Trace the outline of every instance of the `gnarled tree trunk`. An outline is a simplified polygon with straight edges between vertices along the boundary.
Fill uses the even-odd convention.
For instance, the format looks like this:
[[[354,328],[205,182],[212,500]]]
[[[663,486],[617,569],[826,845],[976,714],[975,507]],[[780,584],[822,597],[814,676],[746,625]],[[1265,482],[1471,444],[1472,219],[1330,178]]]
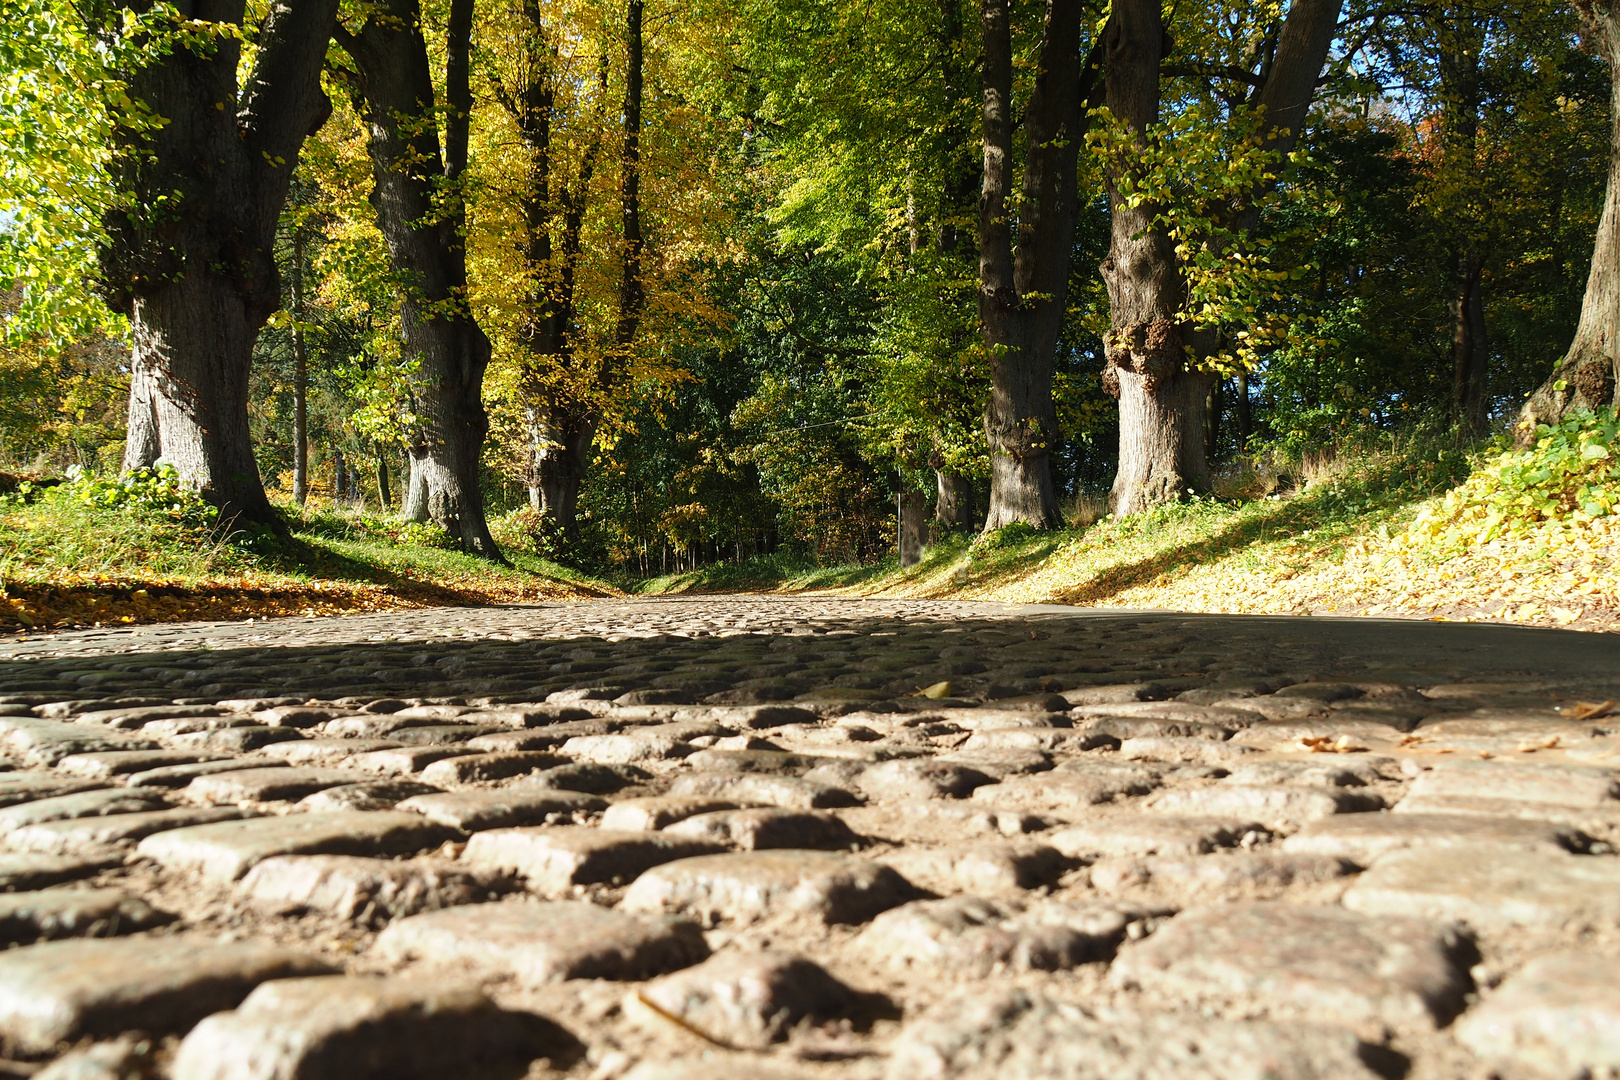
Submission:
[[[330,113],[319,79],[337,0],[274,0],[258,37],[254,63],[245,85],[238,91],[239,39],[231,32],[179,42],[127,76],[130,96],[165,121],[152,131],[114,130],[113,182],[125,199],[105,219],[108,241],[102,251],[103,286],[110,304],[131,318],[134,350],[125,468],[149,466],[160,456],[175,465],[183,481],[221,509],[222,520],[249,520],[282,526],[265,496],[252,448],[246,405],[252,346],[260,329],[281,302],[271,244],[302,142]],[[241,26],[246,11],[242,0],[227,0],[204,17],[228,29]]]
[[[487,527],[481,484],[481,455],[489,424],[480,393],[491,352],[489,341],[474,320],[467,303],[465,253],[461,236],[466,216],[454,188],[466,163],[470,93],[467,86],[473,0],[452,0],[448,34],[446,153],[441,159],[428,57],[417,0],[388,0],[379,6],[356,35],[339,30],[338,37],[357,65],[351,88],[368,130],[374,180],[373,202],[394,270],[411,282],[400,304],[406,353],[418,361],[413,388],[422,425],[413,454],[413,485],[419,476],[426,488],[428,516],[458,540],[464,550],[499,562],[503,559]],[[441,188],[450,188],[448,207]]]
[[[1552,373],[1523,406],[1513,434],[1520,447],[1533,443],[1538,424],[1555,424],[1575,410],[1620,403],[1616,388],[1620,383],[1620,5],[1581,0],[1575,4],[1588,44],[1609,62],[1613,92],[1611,103],[1611,146],[1605,203],[1598,227],[1580,318],[1571,346]]]
[[[1105,388],[1119,399],[1120,433],[1119,467],[1110,497],[1110,511],[1124,517],[1208,488],[1205,413],[1216,375],[1197,366],[1219,346],[1215,334],[1194,328],[1184,317],[1185,286],[1170,237],[1154,220],[1158,210],[1150,205],[1129,207],[1111,182],[1112,232],[1110,252],[1100,267],[1111,301],[1111,328],[1105,340],[1107,363],[1103,378]],[[1250,103],[1263,106],[1272,150],[1285,156],[1296,143],[1335,29],[1342,0],[1294,0],[1278,34],[1276,52],[1262,68]],[[1113,115],[1141,139],[1158,118],[1166,33],[1158,0],[1116,0],[1105,35],[1107,103]],[[1240,232],[1253,228],[1256,218],[1252,208],[1238,207],[1233,217]]]
[[[1051,390],[1055,349],[1063,321],[1077,206],[1076,170],[1078,147],[1083,138],[1082,75],[1095,69],[1079,56],[1082,7],[1078,0],[1048,0],[1035,88],[1025,114],[1026,144],[1022,198],[1016,210],[1010,205],[1013,185],[1013,68],[1009,0],[983,0],[983,176],[979,211],[980,285],[978,305],[984,338],[991,360],[991,394],[982,419],[991,457],[991,490],[986,532],[1018,521],[1049,528],[1061,524],[1050,467],[1051,455],[1060,438]],[[1012,218],[1016,213],[1018,242],[1014,248]]]

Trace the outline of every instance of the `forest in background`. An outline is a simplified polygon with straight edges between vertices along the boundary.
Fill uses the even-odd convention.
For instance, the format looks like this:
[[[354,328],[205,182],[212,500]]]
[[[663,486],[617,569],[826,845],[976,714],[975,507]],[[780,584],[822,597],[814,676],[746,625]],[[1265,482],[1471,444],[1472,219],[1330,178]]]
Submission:
[[[0,50],[4,183],[0,454],[15,472],[104,476],[169,460],[187,485],[247,523],[261,516],[245,473],[256,470],[280,515],[310,501],[434,521],[464,548],[495,557],[499,543],[633,576],[787,549],[826,563],[863,561],[893,549],[896,495],[923,492],[942,531],[1088,521],[1207,493],[1218,479],[1427,426],[1479,441],[1510,430],[1537,388],[1563,410],[1611,403],[1615,382],[1573,349],[1611,162],[1607,8],[1549,3],[1111,5],[707,0],[677,5],[634,0],[253,5],[216,24],[164,4],[123,16],[46,0],[6,0],[7,24],[27,28]],[[131,429],[131,417],[201,412],[173,388],[203,380],[138,362],[143,340],[152,356],[211,355],[194,315],[214,300],[174,296],[212,273],[240,297],[241,398],[251,459],[200,443],[196,463]],[[185,140],[212,139],[210,109],[253,138],[281,138],[268,179],[242,183],[264,243],[227,274],[216,268],[230,179],[177,166]],[[278,89],[270,58],[297,55],[312,85]],[[270,131],[254,103],[300,117],[314,133]]]

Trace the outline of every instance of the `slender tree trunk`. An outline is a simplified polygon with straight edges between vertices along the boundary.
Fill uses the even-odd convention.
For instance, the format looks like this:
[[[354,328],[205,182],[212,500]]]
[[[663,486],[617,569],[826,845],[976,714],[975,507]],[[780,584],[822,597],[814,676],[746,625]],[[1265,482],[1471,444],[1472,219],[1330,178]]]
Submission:
[[[303,282],[304,232],[301,226],[295,231],[291,272],[292,336],[294,363],[293,470],[293,496],[295,504],[301,507],[306,503],[308,489],[308,458],[307,403],[308,373],[306,339],[302,325],[304,315]]]
[[[1110,496],[1110,511],[1123,517],[1207,489],[1209,480],[1205,443],[1205,413],[1216,376],[1195,366],[1217,348],[1215,335],[1184,322],[1184,284],[1172,245],[1152,205],[1128,207],[1111,180],[1112,234],[1110,251],[1101,267],[1111,304],[1104,387],[1119,399],[1120,433],[1119,467]],[[1264,107],[1269,148],[1285,156],[1297,141],[1336,26],[1342,0],[1294,0],[1278,33],[1276,48],[1251,102]],[[1141,139],[1159,116],[1165,28],[1158,0],[1116,0],[1106,37],[1107,102],[1112,113]],[[1234,218],[1239,233],[1252,229],[1257,217],[1251,206],[1237,208]]]
[[[1453,412],[1455,420],[1466,430],[1477,436],[1484,433],[1488,425],[1487,368],[1481,260],[1476,255],[1464,254],[1457,257],[1451,302],[1453,389]]]
[[[504,561],[487,527],[481,485],[481,456],[489,422],[481,398],[483,376],[490,359],[490,345],[467,306],[465,253],[461,235],[466,220],[456,183],[465,168],[470,91],[466,88],[472,0],[453,0],[449,21],[447,79],[446,156],[441,158],[433,109],[434,93],[417,0],[386,0],[355,35],[339,29],[337,36],[356,64],[351,88],[368,130],[374,180],[373,202],[394,270],[412,282],[401,301],[406,353],[419,361],[414,383],[422,427],[412,465],[427,487],[427,513],[467,551],[497,561]]]
[[[1051,390],[1056,343],[1062,327],[1077,206],[1076,169],[1078,146],[1082,138],[1080,30],[1082,11],[1078,0],[1049,0],[1034,91],[1025,113],[1026,149],[1021,201],[1016,210],[1010,205],[1013,186],[1013,56],[1009,0],[982,0],[983,72],[983,171],[979,218],[980,260],[978,309],[991,362],[991,392],[983,420],[991,461],[991,492],[986,532],[1019,521],[1045,528],[1061,525],[1050,467],[1051,455],[1060,438]],[[1013,242],[1013,214],[1017,216],[1017,246]]]
[[[385,456],[379,453],[376,465],[377,488],[380,508],[385,512],[392,507],[392,498],[389,475]]]
[[[1611,65],[1611,144],[1605,201],[1598,227],[1580,317],[1571,346],[1550,375],[1523,406],[1513,434],[1521,447],[1534,442],[1537,425],[1556,423],[1576,409],[1593,409],[1618,402],[1616,388],[1620,383],[1620,6],[1586,0],[1575,4],[1587,42]]]
[[[347,499],[348,493],[348,479],[345,459],[342,450],[339,448],[334,450],[333,458],[334,464],[334,478],[333,489],[334,501],[340,503]]]
[[[1453,259],[1450,307],[1452,354],[1452,420],[1476,436],[1484,433],[1488,419],[1488,402],[1485,391],[1487,357],[1483,310],[1483,261],[1479,252],[1484,227],[1472,210],[1478,198],[1477,153],[1483,85],[1482,60],[1486,39],[1484,18],[1464,10],[1445,12],[1445,24],[1439,30],[1439,60],[1441,96],[1442,189],[1450,193],[1451,212],[1445,216],[1460,238]]]
[[[1248,372],[1240,371],[1236,377],[1236,418],[1238,426],[1238,435],[1239,453],[1246,453],[1250,439],[1253,433],[1252,410]]]
[[[128,75],[129,95],[165,122],[153,131],[114,130],[113,183],[123,197],[104,220],[108,240],[101,253],[103,287],[110,304],[130,317],[134,342],[126,467],[149,465],[160,455],[176,467],[184,481],[221,509],[222,520],[256,520],[282,528],[264,493],[253,451],[247,412],[248,375],[254,338],[281,301],[272,249],[275,230],[302,143],[331,109],[319,85],[327,41],[335,20],[336,0],[281,0],[268,8],[247,82],[238,89],[239,38],[227,31],[176,45]],[[243,24],[243,0],[226,0],[204,17],[228,31]]]
[[[622,349],[628,348],[635,339],[644,302],[644,290],[641,267],[643,244],[639,202],[640,180],[640,160],[639,147],[642,124],[643,71],[643,0],[627,0],[627,78],[624,109],[624,128],[621,185],[621,210],[624,250],[621,279],[619,313],[614,342]]]

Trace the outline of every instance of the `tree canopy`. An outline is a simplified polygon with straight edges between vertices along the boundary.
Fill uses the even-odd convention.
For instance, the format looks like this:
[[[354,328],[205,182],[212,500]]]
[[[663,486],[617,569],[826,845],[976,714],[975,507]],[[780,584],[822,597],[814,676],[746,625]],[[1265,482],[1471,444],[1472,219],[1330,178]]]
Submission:
[[[113,473],[163,460],[226,513],[273,527],[305,499],[356,501],[441,527],[464,548],[500,560],[488,519],[549,554],[637,572],[788,548],[825,560],[865,559],[894,548],[896,497],[922,492],[941,530],[1058,525],[1101,500],[1122,516],[1197,494],[1240,458],[1428,423],[1483,437],[1615,402],[1620,298],[1620,210],[1611,115],[1620,35],[1608,6],[1543,0],[1279,0],[1275,3],[823,0],[279,0],[193,17],[185,5],[0,1],[0,459]]]

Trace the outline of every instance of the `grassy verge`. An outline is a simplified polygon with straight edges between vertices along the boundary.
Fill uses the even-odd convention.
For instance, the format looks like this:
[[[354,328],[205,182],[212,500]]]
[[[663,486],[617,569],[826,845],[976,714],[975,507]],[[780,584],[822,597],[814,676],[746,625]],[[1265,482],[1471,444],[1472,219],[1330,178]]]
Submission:
[[[125,501],[110,505],[98,498],[108,485],[67,484],[25,497],[13,496],[0,503],[0,627],[23,630],[197,619],[235,619],[293,614],[335,614],[449,604],[509,603],[581,598],[617,592],[609,585],[516,548],[508,552],[511,566],[498,567],[455,551],[439,529],[331,510],[290,517],[290,539],[220,529],[198,508],[182,501]]]
[[[756,587],[788,591],[827,589],[853,595],[932,597],[1229,613],[1354,615],[1516,623],[1620,631],[1620,519],[1610,509],[1620,501],[1620,478],[1606,448],[1617,441],[1615,426],[1587,422],[1549,433],[1531,454],[1467,450],[1452,438],[1411,438],[1293,465],[1288,470],[1251,471],[1228,477],[1215,496],[1086,527],[1046,531],[1012,527],[984,537],[947,536],[929,548],[920,564],[900,571],[893,559],[874,566],[784,570]],[[699,591],[717,588],[719,573],[705,571],[659,582],[661,589]]]

